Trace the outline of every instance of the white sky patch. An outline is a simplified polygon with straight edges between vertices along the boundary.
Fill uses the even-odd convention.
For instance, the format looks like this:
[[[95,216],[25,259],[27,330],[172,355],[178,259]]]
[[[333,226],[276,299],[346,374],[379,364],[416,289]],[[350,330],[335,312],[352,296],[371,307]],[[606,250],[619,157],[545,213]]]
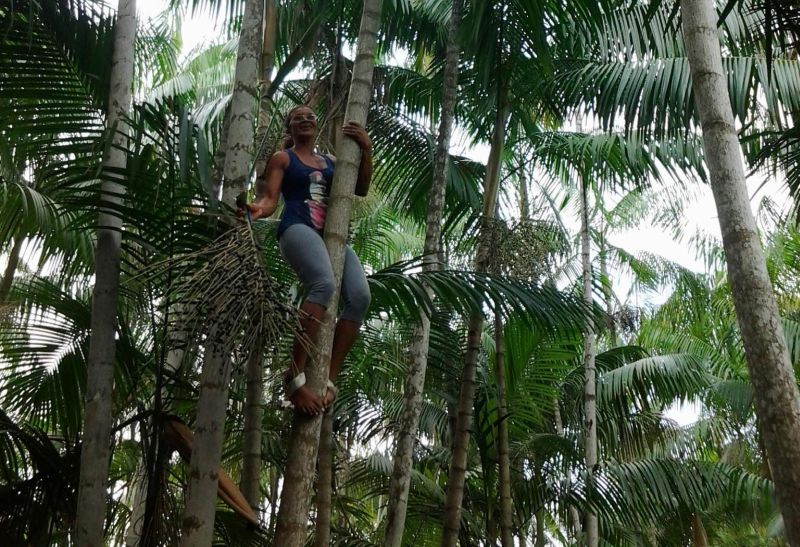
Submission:
[[[194,11],[183,9],[181,20],[182,52],[184,56],[197,47],[222,42],[226,40],[213,14],[205,10]],[[165,0],[138,0],[137,5],[137,14],[140,20],[140,24],[157,17],[169,8],[169,2]]]

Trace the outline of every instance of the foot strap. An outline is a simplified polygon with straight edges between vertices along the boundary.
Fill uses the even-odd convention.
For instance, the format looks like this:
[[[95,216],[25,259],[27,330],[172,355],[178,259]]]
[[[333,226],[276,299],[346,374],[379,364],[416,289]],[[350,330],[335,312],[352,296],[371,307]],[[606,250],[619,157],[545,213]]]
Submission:
[[[338,389],[334,383],[333,384],[332,380],[328,379],[327,382],[327,389],[333,393],[334,399],[337,397],[338,393]]]
[[[304,372],[302,372],[290,380],[287,379],[285,386],[286,392],[286,397],[291,398],[292,396],[298,389],[306,384],[306,377]]]

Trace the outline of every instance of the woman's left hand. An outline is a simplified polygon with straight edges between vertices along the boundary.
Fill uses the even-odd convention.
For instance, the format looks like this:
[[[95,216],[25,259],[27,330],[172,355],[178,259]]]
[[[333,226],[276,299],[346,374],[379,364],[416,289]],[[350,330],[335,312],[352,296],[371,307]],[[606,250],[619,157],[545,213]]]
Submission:
[[[362,151],[371,152],[372,148],[372,142],[365,129],[357,122],[349,121],[343,125],[342,131],[344,135],[353,139],[358,144]]]

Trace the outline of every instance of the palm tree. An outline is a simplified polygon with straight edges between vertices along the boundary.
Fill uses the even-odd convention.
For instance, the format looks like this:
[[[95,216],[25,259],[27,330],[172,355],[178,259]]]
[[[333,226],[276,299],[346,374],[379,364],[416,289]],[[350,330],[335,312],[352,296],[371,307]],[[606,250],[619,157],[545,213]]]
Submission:
[[[585,461],[587,472],[587,480],[591,482],[594,468],[598,461],[595,354],[595,336],[594,327],[591,320],[587,320],[584,330],[584,396],[584,443]],[[590,217],[588,201],[588,181],[582,180],[580,184],[581,244],[583,288],[583,300],[589,308],[593,305],[593,290],[590,248]],[[599,539],[597,516],[589,512],[585,516],[586,543],[591,547],[597,547]]]
[[[412,465],[413,451],[422,405],[430,336],[430,320],[423,312],[412,336],[409,354],[409,367],[404,388],[404,414],[396,442],[393,470],[390,483],[386,522],[386,530],[383,543],[384,547],[400,547],[403,537]],[[449,23],[441,107],[441,115],[434,161],[433,178],[427,212],[425,244],[423,250],[423,272],[439,271],[443,266],[440,259],[441,243],[441,230],[445,201],[447,165],[457,89],[459,48],[458,37],[463,7],[461,0],[453,0]]]
[[[101,190],[107,212],[100,213],[96,252],[96,277],[92,301],[92,331],[87,370],[86,405],[81,460],[76,527],[76,542],[89,547],[104,545],[103,532],[106,510],[106,494],[112,420],[112,398],[114,363],[116,353],[115,330],[118,300],[121,229],[121,218],[112,212],[121,205],[125,190],[122,181],[104,181]],[[111,145],[103,160],[103,168],[110,172],[125,170],[127,141],[125,122],[130,106],[132,89],[134,45],[136,34],[136,0],[120,0],[117,13],[110,88],[106,123],[108,130],[114,134]]]
[[[278,517],[276,532],[287,546],[300,546],[304,544],[314,465],[316,461],[320,436],[321,417],[309,418],[297,414],[294,419],[289,445],[287,466],[284,472],[285,480]],[[337,168],[329,199],[329,207],[326,219],[324,238],[338,286],[341,282],[341,274],[344,262],[344,246],[350,221],[354,189],[358,174],[361,152],[356,143],[348,139],[343,139],[337,151]],[[379,1],[370,0],[364,2],[357,46],[356,56],[345,119],[365,125],[372,91],[373,58],[375,53],[381,14],[381,5]],[[334,323],[332,315],[337,306],[338,295],[334,294],[318,336],[318,350],[307,368],[308,386],[317,393],[322,393],[327,379],[330,354],[333,340]]]
[[[709,300],[686,300],[686,287],[700,287],[686,272],[651,255],[634,256],[611,243],[607,223],[588,231],[601,253],[592,266],[603,281],[620,269],[640,277],[636,287],[660,287],[674,296],[657,311],[627,307],[617,311],[618,338],[641,346],[619,346],[601,322],[595,322],[599,463],[589,482],[582,452],[584,315],[570,297],[529,283],[564,283],[575,297],[582,293],[580,255],[571,251],[561,215],[579,202],[577,192],[527,195],[528,222],[498,218],[493,230],[509,241],[498,255],[510,258],[489,276],[466,271],[425,271],[414,250],[423,247],[435,135],[425,126],[435,118],[442,87],[443,42],[421,37],[440,33],[449,16],[448,4],[411,9],[405,4],[385,6],[385,52],[400,46],[410,53],[408,66],[377,65],[369,123],[376,151],[375,191],[357,206],[352,242],[372,273],[373,308],[343,376],[333,420],[337,458],[330,507],[330,542],[353,545],[383,542],[392,461],[373,446],[390,443],[400,429],[409,337],[423,312],[431,320],[428,368],[410,474],[405,542],[437,544],[442,525],[454,403],[469,316],[492,309],[493,326],[482,326],[459,536],[469,545],[499,541],[509,530],[501,499],[511,477],[512,533],[521,541],[571,543],[574,511],[596,514],[605,540],[616,545],[685,545],[702,526],[711,545],[762,545],[779,531],[762,447],[749,402],[750,387],[724,277],[716,271],[703,278],[717,290]],[[7,417],[0,433],[0,534],[19,544],[73,542],[75,492],[90,314],[88,280],[94,269],[91,250],[96,214],[91,198],[101,147],[97,112],[105,97],[92,91],[110,66],[103,54],[107,16],[77,18],[88,2],[60,12],[52,2],[17,10],[0,50],[0,132],[9,137],[0,144],[0,244],[10,250],[21,237],[21,259],[11,281],[0,336],[0,394]],[[187,322],[186,275],[211,263],[201,254],[214,234],[211,157],[217,148],[224,161],[223,117],[234,71],[235,41],[192,54],[185,65],[178,64],[158,23],[141,32],[140,70],[154,84],[129,118],[127,206],[116,212],[124,221],[113,407],[113,445],[106,543],[118,543],[133,522],[144,525],[127,539],[148,544],[177,544],[189,467],[170,459],[171,446],[158,425],[167,411],[192,424],[202,338]],[[649,81],[670,98],[689,83],[681,48],[675,50],[661,10],[648,20],[637,8],[618,17],[615,3],[596,4],[589,13],[573,2],[567,15],[554,4],[539,18],[509,3],[502,32],[509,43],[519,39],[543,63],[534,80],[509,60],[510,89],[539,89],[549,78],[546,44],[556,44],[552,68],[560,75],[558,93],[513,97],[504,158],[504,180],[556,186],[540,169],[548,156],[591,156],[590,165],[615,165],[644,156],[660,157],[650,125],[632,133],[630,123],[648,119],[650,108],[630,117],[626,136],[561,134],[559,117],[582,107],[573,92],[579,87],[587,103],[594,87],[571,83],[597,81],[608,90],[615,74],[637,74],[621,92],[606,93],[593,112],[626,102]],[[235,314],[226,314],[237,327],[225,354],[233,356],[221,467],[234,480],[268,486],[260,530],[246,530],[241,517],[219,507],[215,524],[217,544],[274,544],[277,495],[285,479],[288,417],[264,405],[260,446],[252,452],[244,481],[243,430],[254,431],[243,368],[253,337]],[[308,58],[313,75],[272,85],[277,110],[307,99],[332,116],[328,92],[352,64],[335,50],[356,32],[351,2],[320,13],[278,4],[277,60]],[[452,267],[466,269],[475,248],[484,165],[451,156],[443,214],[442,249]],[[485,140],[491,131],[493,49],[477,38],[464,47],[457,115],[474,140]],[[778,217],[763,226],[770,238],[770,265],[790,346],[797,349],[795,239]],[[252,226],[262,252],[247,252],[247,269],[290,286],[295,282],[277,255],[272,221]],[[722,28],[727,50],[743,54],[728,66],[753,65],[751,18],[734,7]],[[663,416],[675,400],[701,400],[701,419],[692,427],[678,428]],[[604,186],[638,177],[592,172],[595,215],[603,213]],[[666,83],[654,68],[642,79],[639,64],[669,53],[676,77]],[[698,164],[690,146],[664,143],[663,160]],[[490,36],[471,29],[489,13],[480,2],[464,16],[464,35]],[[625,196],[616,209],[634,208],[637,219],[662,205]],[[776,59],[777,89],[791,91],[789,60]],[[575,186],[574,163],[562,162],[557,183]],[[507,182],[496,193],[503,218],[513,205]],[[533,242],[552,237],[560,250],[532,254]],[[213,293],[235,308],[238,298],[226,283]],[[278,374],[266,374],[264,385],[270,399],[278,397]],[[679,115],[662,119],[667,134],[688,124]],[[686,112],[665,98],[652,112]],[[749,90],[734,101],[744,116],[758,116],[755,106],[740,107]],[[319,525],[328,512],[319,504],[317,543],[327,541]],[[783,109],[782,95],[766,89],[769,100]],[[146,469],[146,490],[131,479]],[[54,269],[34,263],[39,250]],[[539,273],[523,271],[526,263],[541,265]],[[616,55],[626,43],[637,55]],[[268,150],[278,137],[269,126]],[[264,348],[280,351],[275,339]],[[570,69],[559,59],[571,55]]]
[[[260,504],[261,442],[262,438],[261,431],[263,419],[263,392],[264,376],[263,372],[265,347],[262,340],[258,340],[254,349],[248,359],[246,372],[247,394],[245,402],[244,441],[242,448],[244,456],[241,475],[240,486],[242,493],[252,507],[256,507]],[[261,94],[259,103],[258,126],[256,132],[257,142],[262,143],[266,140],[270,124],[270,115],[269,111],[272,101],[269,93],[275,59],[277,20],[274,2],[267,0],[264,4],[264,15],[263,40],[260,61],[261,85]],[[260,156],[257,149],[255,160],[255,172],[260,172],[264,169],[263,161],[267,156],[266,151],[262,150]]]
[[[797,385],[780,325],[779,316],[749,201],[737,135],[734,126],[716,32],[716,15],[711,3],[698,0],[681,2],[684,33],[692,74],[692,83],[703,129],[704,146],[711,176],[711,183],[719,218],[730,280],[754,391],[756,412],[774,477],[788,539],[792,543],[800,543],[800,483],[796,471],[800,466],[800,408]]]
[[[212,326],[206,342],[194,440],[192,447],[190,482],[183,516],[181,546],[206,545],[212,541],[216,497],[223,440],[228,386],[230,375],[230,358],[226,353],[220,333],[216,327]],[[263,2],[254,0],[245,3],[233,95],[229,114],[230,118],[225,155],[222,200],[224,205],[232,207],[238,194],[245,189],[253,156],[253,107],[257,98],[256,85],[262,42]]]

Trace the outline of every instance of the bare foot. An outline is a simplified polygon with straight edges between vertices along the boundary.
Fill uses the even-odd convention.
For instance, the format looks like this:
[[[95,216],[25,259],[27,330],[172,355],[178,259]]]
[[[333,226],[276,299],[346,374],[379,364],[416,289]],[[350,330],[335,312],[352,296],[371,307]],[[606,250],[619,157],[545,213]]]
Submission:
[[[322,401],[305,385],[298,388],[290,397],[290,401],[294,404],[294,408],[307,415],[314,416],[322,413],[324,409]]]

